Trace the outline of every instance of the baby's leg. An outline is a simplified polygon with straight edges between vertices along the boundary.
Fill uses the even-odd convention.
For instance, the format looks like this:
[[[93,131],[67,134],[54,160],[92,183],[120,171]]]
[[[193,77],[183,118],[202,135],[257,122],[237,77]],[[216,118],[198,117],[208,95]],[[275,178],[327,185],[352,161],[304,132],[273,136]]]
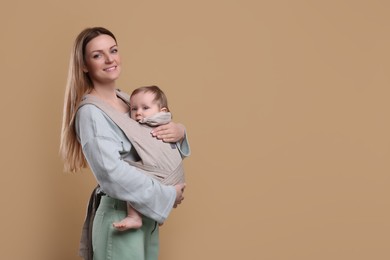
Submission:
[[[113,223],[113,226],[120,231],[122,231],[130,229],[137,229],[141,227],[142,225],[142,217],[128,202],[127,205],[127,217],[122,220],[119,222],[117,222]]]

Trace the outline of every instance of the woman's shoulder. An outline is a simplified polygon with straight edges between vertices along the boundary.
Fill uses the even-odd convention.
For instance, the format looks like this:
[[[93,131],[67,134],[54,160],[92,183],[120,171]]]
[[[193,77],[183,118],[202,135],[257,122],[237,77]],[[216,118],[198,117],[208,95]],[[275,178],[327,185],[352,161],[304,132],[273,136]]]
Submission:
[[[91,128],[93,127],[97,129],[101,129],[101,130],[98,131],[103,131],[102,129],[110,129],[115,127],[115,124],[107,114],[102,110],[98,107],[92,104],[85,104],[78,109],[76,116],[76,124],[77,124],[82,127]]]
[[[76,123],[75,128],[77,133],[81,136],[86,137],[82,140],[88,140],[92,137],[101,136],[106,137],[110,137],[116,130],[116,126],[108,116],[101,110],[96,106],[92,104],[85,104],[78,109],[76,117]]]
[[[86,121],[102,119],[104,118],[104,112],[96,106],[92,104],[85,104],[79,108],[77,112],[77,116],[78,120],[88,120]]]

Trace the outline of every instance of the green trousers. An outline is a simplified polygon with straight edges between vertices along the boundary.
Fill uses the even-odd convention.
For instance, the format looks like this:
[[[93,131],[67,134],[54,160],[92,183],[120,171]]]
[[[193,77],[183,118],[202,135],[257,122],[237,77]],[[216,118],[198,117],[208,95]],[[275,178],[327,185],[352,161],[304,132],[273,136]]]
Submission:
[[[92,232],[93,260],[158,260],[159,244],[159,228],[156,222],[146,217],[143,217],[143,226],[139,229],[133,229],[125,231],[117,231],[112,225],[113,223],[126,217],[127,213],[126,202],[111,198],[107,196],[102,196],[100,204],[94,219]]]

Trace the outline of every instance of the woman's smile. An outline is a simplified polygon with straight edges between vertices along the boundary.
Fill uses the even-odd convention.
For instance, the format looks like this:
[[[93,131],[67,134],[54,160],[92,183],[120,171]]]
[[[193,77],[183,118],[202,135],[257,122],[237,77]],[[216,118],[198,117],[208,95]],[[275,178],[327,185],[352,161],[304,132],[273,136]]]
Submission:
[[[109,72],[113,71],[117,69],[117,68],[116,64],[115,66],[113,66],[103,69],[105,71]]]

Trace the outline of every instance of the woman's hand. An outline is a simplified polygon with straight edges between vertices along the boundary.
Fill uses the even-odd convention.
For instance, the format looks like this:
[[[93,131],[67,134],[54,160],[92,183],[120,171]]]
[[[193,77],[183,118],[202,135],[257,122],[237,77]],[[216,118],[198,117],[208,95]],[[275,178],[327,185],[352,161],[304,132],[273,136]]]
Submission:
[[[175,185],[176,193],[176,199],[173,207],[176,208],[180,203],[181,205],[182,200],[184,200],[184,195],[183,195],[185,187],[186,187],[186,184],[184,183],[180,184]]]
[[[162,140],[165,142],[169,142],[174,143],[183,140],[185,135],[185,128],[182,124],[171,122],[170,123],[156,127],[151,133],[152,133],[152,135],[158,139]]]

